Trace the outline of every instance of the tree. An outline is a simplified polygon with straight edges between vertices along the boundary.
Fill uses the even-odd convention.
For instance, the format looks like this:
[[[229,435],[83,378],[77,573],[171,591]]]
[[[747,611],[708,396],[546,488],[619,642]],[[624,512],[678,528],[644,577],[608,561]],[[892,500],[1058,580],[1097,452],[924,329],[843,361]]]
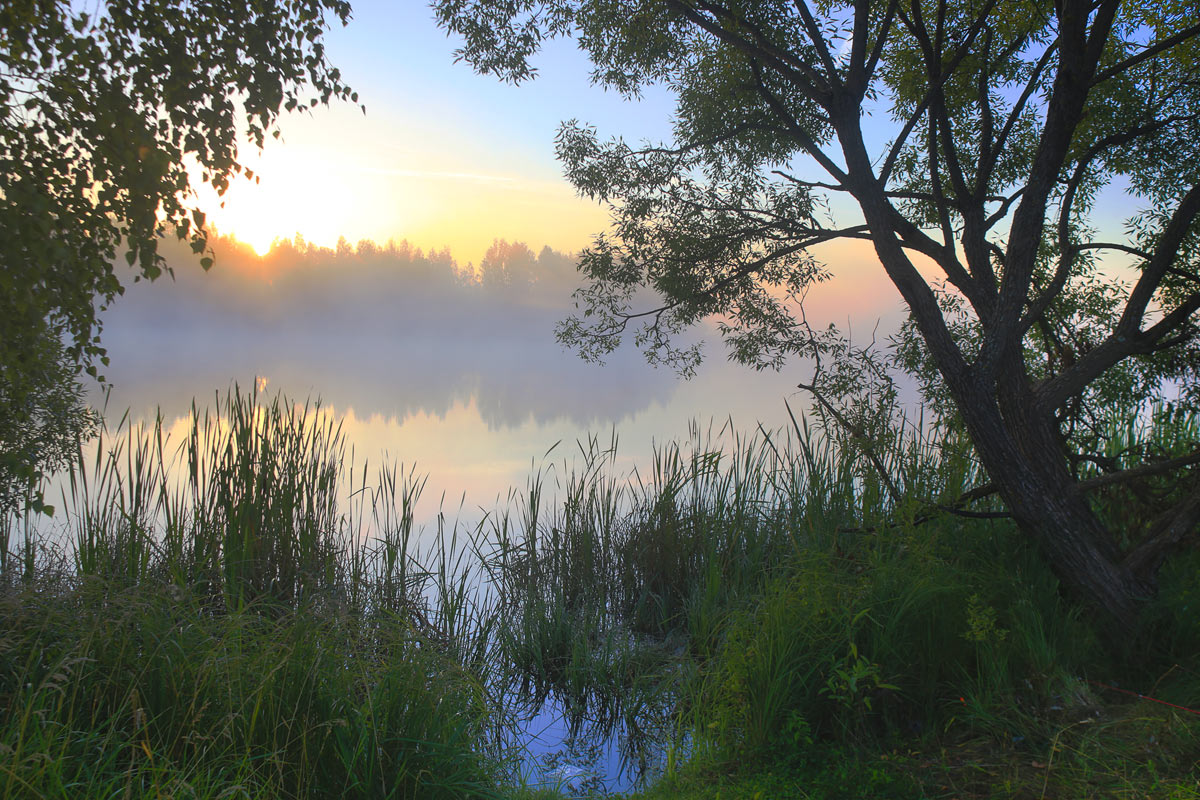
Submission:
[[[43,321],[34,319],[25,327],[6,325],[5,354],[20,359],[14,367],[0,370],[0,446],[0,531],[4,531],[9,514],[26,509],[36,512],[51,512],[37,489],[41,472],[64,468],[76,453],[78,443],[90,437],[99,424],[98,416],[85,404],[82,388],[76,378],[78,371],[66,356],[64,345],[58,338],[47,333]]]
[[[672,346],[672,335],[707,315],[719,315],[734,357],[761,368],[844,346],[806,326],[799,301],[808,286],[837,272],[819,261],[822,245],[841,239],[867,240],[907,305],[913,339],[897,353],[911,368],[926,360],[937,373],[927,387],[949,398],[992,485],[1023,532],[1034,539],[1064,582],[1124,623],[1132,623],[1163,562],[1200,524],[1197,453],[1140,463],[1084,483],[1085,465],[1101,461],[1078,433],[1119,397],[1157,397],[1171,379],[1193,403],[1199,398],[1197,316],[1200,299],[1200,32],[1191,3],[1105,0],[688,0],[439,0],[440,24],[464,38],[458,54],[480,71],[517,83],[534,75],[529,59],[546,37],[575,36],[594,64],[594,80],[633,97],[648,83],[667,84],[677,97],[673,143],[635,148],[574,122],[562,126],[557,147],[568,177],[582,194],[610,204],[615,226],[582,255],[581,315],[567,321],[559,334],[589,357],[603,356],[629,330],[653,357],[689,367],[699,354]],[[1089,503],[1086,488],[1168,474],[1187,488],[1140,529],[1112,531]],[[1126,220],[1124,236],[1094,219],[1099,192],[1123,187],[1140,209]],[[840,386],[835,368],[812,385],[820,402]],[[655,289],[662,302],[646,309],[633,305],[638,287]],[[1111,273],[1118,257],[1128,266],[1126,282]],[[829,214],[833,206],[851,205],[857,216]]]
[[[321,40],[328,13],[345,25],[351,10],[344,0],[256,0],[247,4],[220,0],[115,0],[82,4],[59,0],[8,0],[0,10],[0,338],[0,498],[27,495],[43,471],[58,464],[89,423],[78,381],[83,370],[97,378],[105,360],[97,314],[123,290],[115,265],[120,253],[138,278],[153,279],[169,269],[157,249],[159,239],[170,232],[189,243],[205,269],[209,268],[203,213],[195,207],[195,187],[203,183],[223,192],[240,172],[239,143],[245,137],[256,147],[280,133],[275,124],[282,110],[314,106],[335,99],[358,99],[326,60]]]

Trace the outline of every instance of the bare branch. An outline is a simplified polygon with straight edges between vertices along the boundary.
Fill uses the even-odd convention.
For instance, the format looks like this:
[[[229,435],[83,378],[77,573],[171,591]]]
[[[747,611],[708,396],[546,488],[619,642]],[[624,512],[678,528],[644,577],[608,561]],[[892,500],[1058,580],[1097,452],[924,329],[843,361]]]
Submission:
[[[1107,473],[1080,481],[1077,485],[1081,491],[1092,491],[1102,488],[1119,485],[1169,473],[1191,466],[1200,464],[1200,450],[1182,456],[1146,463],[1117,472]]]
[[[890,0],[889,4],[884,16],[875,44],[869,57],[861,72],[861,89],[854,87],[859,97],[863,96],[882,56],[883,49],[894,25],[899,4],[898,0]],[[869,0],[859,0],[863,5],[870,6]]]
[[[1071,245],[1073,249],[1081,251],[1096,249],[1101,250],[1113,250],[1126,253],[1145,260],[1149,260],[1151,256],[1150,252],[1128,245],[1119,243],[1107,242],[1089,242]]]
[[[920,120],[926,114],[931,98],[931,94],[927,92],[926,96],[917,104],[894,141],[879,173],[879,178],[882,184],[886,186],[890,179],[892,171],[909,137]]]
[[[985,229],[990,230],[998,223],[1006,217],[1010,208],[1020,199],[1024,191],[1023,187],[1018,189],[1011,195],[1002,197],[990,198],[984,198],[987,200],[993,200],[1001,203],[1000,208],[985,220]]]
[[[816,386],[815,382],[809,384],[799,383],[797,387],[811,393],[819,404],[837,423],[841,427],[854,438],[875,470],[893,502],[899,505],[903,500],[903,496],[896,485],[885,465],[874,449],[869,438],[864,431],[843,415],[836,406],[832,404]]]

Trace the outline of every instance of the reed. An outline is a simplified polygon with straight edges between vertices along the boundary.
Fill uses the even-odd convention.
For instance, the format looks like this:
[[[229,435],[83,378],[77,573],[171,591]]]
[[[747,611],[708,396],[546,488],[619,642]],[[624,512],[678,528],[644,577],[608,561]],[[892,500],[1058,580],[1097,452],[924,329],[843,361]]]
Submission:
[[[1091,616],[1067,597],[1035,551],[1006,519],[968,519],[937,512],[986,480],[953,430],[918,421],[900,426],[870,454],[891,476],[887,487],[862,452],[836,446],[799,422],[792,430],[738,434],[731,425],[692,429],[689,440],[660,446],[647,469],[630,477],[616,473],[616,442],[582,442],[579,457],[554,473],[562,502],[545,507],[547,474],[538,475],[517,499],[518,512],[498,519],[489,565],[507,613],[498,631],[505,662],[533,696],[561,698],[591,725],[624,727],[627,734],[674,726],[674,751],[720,762],[804,767],[829,747],[891,748],[984,737],[1002,747],[1050,748],[1065,719],[1105,706],[1089,679],[1108,674],[1130,685],[1153,685],[1172,702],[1196,707],[1196,616],[1186,611],[1195,598],[1196,557],[1184,557],[1170,567],[1143,640],[1123,651],[1098,637]],[[1109,437],[1112,448],[1151,447],[1167,455],[1195,443],[1195,418],[1162,408]],[[1124,513],[1126,505],[1116,496],[1100,498],[1102,513]],[[975,510],[1002,510],[985,502]]]
[[[534,472],[524,488],[470,529],[440,517],[434,531],[417,531],[414,516],[425,479],[394,464],[370,470],[348,453],[337,420],[317,403],[300,405],[233,390],[207,412],[193,408],[180,441],[172,442],[163,419],[139,426],[124,418],[70,474],[63,497],[65,528],[42,537],[24,520],[8,520],[0,569],[0,796],[388,797],[528,796],[518,777],[520,719],[548,701],[564,709],[575,734],[623,736],[626,756],[645,765],[664,755],[702,765],[738,764],[810,775],[812,786],[844,782],[826,762],[832,752],[852,766],[863,754],[982,741],[1043,756],[1069,745],[1091,781],[1103,744],[1069,726],[1105,705],[1091,679],[1154,690],[1158,697],[1189,707],[1200,705],[1200,628],[1195,621],[1197,553],[1172,561],[1138,647],[1114,652],[1006,519],[967,519],[937,512],[986,480],[953,429],[917,419],[873,443],[869,456],[798,421],[789,430],[740,432],[730,423],[691,427],[687,439],[662,445],[632,474],[619,469],[617,436],[580,441],[576,456]],[[1094,445],[1107,459],[1152,449],[1165,458],[1197,445],[1198,419],[1166,407],[1114,418]],[[1095,498],[1101,514],[1124,515],[1148,500],[1112,490]],[[1200,738],[1200,728],[1173,719],[1169,735],[1183,746]],[[1162,482],[1148,496],[1182,490]],[[1172,771],[1187,759],[1171,752]]]
[[[491,665],[483,654],[490,611],[449,540],[434,543],[438,569],[421,567],[413,540],[413,510],[424,482],[392,465],[378,471],[371,485],[346,454],[339,423],[316,404],[298,405],[233,389],[210,412],[193,410],[180,444],[171,443],[163,419],[137,426],[124,417],[85,464],[82,453],[64,488],[65,529],[25,537],[26,556],[3,562],[8,591],[0,604],[0,743],[0,795],[8,797],[194,796],[402,798],[496,796],[511,769],[501,748],[507,720],[488,687]]]

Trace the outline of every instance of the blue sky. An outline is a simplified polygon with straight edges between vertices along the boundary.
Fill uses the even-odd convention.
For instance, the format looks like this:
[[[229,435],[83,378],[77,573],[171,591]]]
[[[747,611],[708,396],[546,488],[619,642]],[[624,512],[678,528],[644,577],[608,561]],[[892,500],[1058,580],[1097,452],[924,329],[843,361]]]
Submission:
[[[455,40],[437,27],[425,0],[358,0],[350,25],[327,32],[327,54],[368,108],[365,116],[356,105],[345,104],[284,116],[282,141],[271,141],[262,155],[243,159],[261,176],[260,184],[238,183],[219,210],[212,195],[201,199],[217,229],[265,250],[273,238],[300,234],[313,243],[332,247],[338,239],[406,240],[426,250],[448,247],[461,263],[477,262],[496,237],[575,253],[607,226],[607,211],[576,196],[554,157],[554,137],[562,121],[572,119],[595,125],[602,136],[620,135],[631,141],[670,139],[673,101],[666,89],[652,88],[636,103],[590,83],[591,65],[571,40],[550,41],[535,61],[539,77],[516,87],[475,73],[468,64],[454,62]],[[1130,202],[1119,183],[1102,193],[1096,222],[1117,235]],[[866,123],[876,128],[871,138],[883,143],[894,126],[884,108],[878,108]],[[839,200],[834,205],[842,217],[858,214]]]

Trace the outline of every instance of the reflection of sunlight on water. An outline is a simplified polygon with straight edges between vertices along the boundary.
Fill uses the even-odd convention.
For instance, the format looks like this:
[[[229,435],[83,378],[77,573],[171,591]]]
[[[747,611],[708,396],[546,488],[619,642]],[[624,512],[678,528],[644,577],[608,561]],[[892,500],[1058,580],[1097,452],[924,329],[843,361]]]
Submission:
[[[565,449],[565,439],[580,435],[570,423],[542,425],[529,420],[522,424],[497,430],[488,426],[481,415],[475,397],[455,402],[442,415],[419,411],[402,420],[377,414],[360,419],[351,407],[342,416],[343,430],[357,458],[373,463],[398,461],[429,479],[417,507],[416,518],[430,525],[439,513],[461,508],[466,517],[460,521],[470,524],[507,497],[510,490],[523,488],[533,471],[541,467],[546,459],[557,459]]]
[[[759,423],[769,431],[789,425],[783,400],[794,392],[790,374],[757,373],[719,361],[707,365],[693,381],[679,382],[663,401],[653,401],[639,410],[587,427],[568,415],[538,418],[513,413],[522,422],[498,425],[482,410],[477,392],[450,402],[443,410],[412,410],[396,415],[375,412],[359,415],[352,396],[337,397],[337,403],[320,404],[300,399],[285,386],[261,374],[253,380],[256,389],[276,388],[316,424],[339,426],[344,445],[343,502],[358,490],[377,486],[381,467],[396,466],[425,482],[413,510],[414,529],[424,547],[440,524],[472,531],[492,512],[509,508],[535,476],[541,476],[544,508],[553,510],[559,488],[594,436],[602,447],[619,444],[607,458],[606,470],[610,476],[625,478],[638,471],[645,474],[657,446],[689,439],[692,427],[716,430],[730,423],[734,431],[753,432]],[[168,467],[167,486],[172,494],[182,491],[188,470],[180,453],[193,426],[193,410],[175,403],[175,413],[161,412],[162,450]],[[110,408],[108,418],[114,430],[122,418],[126,426],[84,446],[84,463],[94,468],[100,448],[126,447],[130,427],[136,438],[154,434],[155,413],[131,410],[125,419]],[[67,476],[54,477],[46,497],[70,509]],[[201,418],[215,415],[210,394],[208,404],[198,397],[194,408]],[[228,423],[214,418],[210,422],[216,432],[228,431]],[[260,390],[260,401],[267,402],[276,394]],[[61,527],[62,514],[49,528]],[[395,387],[398,396],[406,390],[402,384]],[[805,403],[792,402],[798,412]]]
[[[768,431],[790,424],[782,400],[795,392],[790,374],[758,373],[719,361],[707,365],[693,381],[679,382],[663,400],[652,400],[640,409],[586,426],[568,414],[535,417],[514,407],[508,416],[516,422],[498,425],[483,408],[496,399],[481,400],[478,391],[448,401],[442,409],[409,409],[394,415],[374,410],[360,415],[353,394],[340,384],[331,401],[320,405],[290,391],[288,384],[260,374],[252,381],[264,402],[275,396],[274,388],[318,422],[338,424],[344,439],[347,480],[352,472],[357,489],[376,480],[380,466],[396,465],[426,480],[413,515],[418,529],[433,529],[440,518],[472,529],[489,512],[507,504],[510,493],[524,491],[534,474],[543,474],[547,502],[553,503],[557,480],[593,436],[606,443],[617,439],[619,447],[608,465],[611,474],[625,476],[649,466],[655,446],[688,439],[691,425],[719,428],[730,420],[734,429],[751,433],[760,422]],[[165,455],[174,459],[192,427],[192,410],[175,401],[172,410],[161,411]],[[130,410],[128,423],[149,432],[154,428],[154,410]],[[208,413],[214,396],[197,397],[195,407],[202,419]],[[85,463],[94,465],[99,441],[85,446]],[[170,478],[175,490],[187,471],[181,463]],[[50,496],[59,497],[64,484],[60,476]],[[113,426],[122,417],[109,407],[108,419]],[[408,388],[398,381],[394,392],[402,397]],[[102,446],[112,447],[118,437],[108,436]],[[378,398],[366,405],[378,408]],[[805,405],[792,402],[798,411]]]

